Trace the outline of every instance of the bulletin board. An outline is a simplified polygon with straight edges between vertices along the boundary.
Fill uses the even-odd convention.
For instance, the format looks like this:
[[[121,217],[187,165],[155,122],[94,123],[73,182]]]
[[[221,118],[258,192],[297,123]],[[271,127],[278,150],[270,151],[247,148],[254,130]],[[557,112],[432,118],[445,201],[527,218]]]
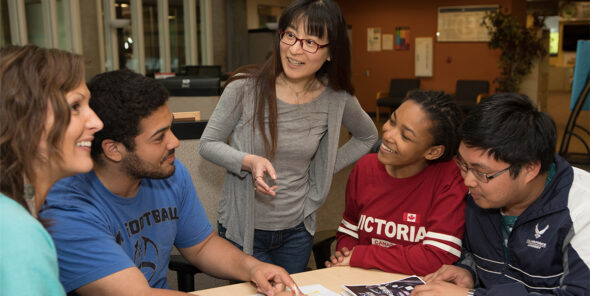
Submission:
[[[489,42],[490,38],[488,34],[488,30],[483,26],[481,24],[486,11],[493,11],[498,9],[499,5],[488,5],[484,6],[459,6],[439,7],[438,12],[437,41],[442,42]]]

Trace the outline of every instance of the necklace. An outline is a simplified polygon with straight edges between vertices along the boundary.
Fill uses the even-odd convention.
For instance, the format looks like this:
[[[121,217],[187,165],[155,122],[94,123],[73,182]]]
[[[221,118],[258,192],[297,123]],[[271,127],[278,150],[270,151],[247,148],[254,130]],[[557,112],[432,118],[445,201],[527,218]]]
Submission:
[[[280,77],[283,82],[287,87],[295,96],[297,105],[302,104],[305,102],[301,102],[300,98],[304,96],[304,95],[315,91],[321,88],[321,84],[318,85],[317,80],[315,78],[306,83],[302,90],[298,91],[295,90],[286,79],[283,73]],[[310,100],[313,101],[314,97]]]
[[[312,121],[310,117],[312,112],[306,110],[312,107],[307,103],[314,101],[317,96],[313,93],[320,89],[323,85],[315,78],[305,83],[303,89],[299,91],[296,91],[285,78],[283,73],[280,78],[290,91],[295,95],[296,101],[294,105],[297,111],[299,119],[303,122],[307,122],[307,128],[304,128],[307,132],[308,137],[311,133],[312,125]],[[305,98],[304,96],[308,95],[311,94],[311,98]]]
[[[32,216],[37,217],[37,213],[35,197],[35,190],[33,185],[28,183],[24,185],[23,197],[24,196],[26,203]]]

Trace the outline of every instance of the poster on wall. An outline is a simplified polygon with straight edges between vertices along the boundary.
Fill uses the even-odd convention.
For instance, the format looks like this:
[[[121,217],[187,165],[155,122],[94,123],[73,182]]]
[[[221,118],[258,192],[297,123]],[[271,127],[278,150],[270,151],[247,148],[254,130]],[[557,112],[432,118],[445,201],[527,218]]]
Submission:
[[[394,48],[393,43],[394,45],[394,41],[393,34],[382,34],[382,49],[385,50],[393,50]]]
[[[395,50],[409,50],[410,46],[409,42],[410,38],[410,28],[408,27],[396,27],[395,32]]]
[[[372,51],[381,51],[381,28],[371,27],[373,28],[367,28],[367,51],[371,52]]]
[[[437,31],[437,41],[442,42],[489,42],[490,38],[488,31],[485,27],[481,25],[484,16],[487,11],[493,11],[498,9],[499,5],[487,5],[485,6],[458,6],[440,7],[438,8]]]
[[[416,37],[415,40],[415,46],[414,44],[415,52],[415,77],[433,77],[433,37]]]

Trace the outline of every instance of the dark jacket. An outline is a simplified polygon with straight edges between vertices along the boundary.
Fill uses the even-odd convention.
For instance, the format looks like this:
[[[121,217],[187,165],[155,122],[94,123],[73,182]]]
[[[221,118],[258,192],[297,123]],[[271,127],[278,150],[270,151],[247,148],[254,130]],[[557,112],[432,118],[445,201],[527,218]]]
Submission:
[[[537,200],[526,209],[518,218],[508,239],[508,257],[506,261],[502,243],[503,239],[501,229],[501,215],[499,209],[489,210],[481,209],[474,202],[469,195],[466,210],[466,227],[462,256],[457,265],[468,269],[473,275],[477,295],[522,295],[531,294],[590,295],[590,173],[570,166],[562,157],[556,156],[556,173]]]

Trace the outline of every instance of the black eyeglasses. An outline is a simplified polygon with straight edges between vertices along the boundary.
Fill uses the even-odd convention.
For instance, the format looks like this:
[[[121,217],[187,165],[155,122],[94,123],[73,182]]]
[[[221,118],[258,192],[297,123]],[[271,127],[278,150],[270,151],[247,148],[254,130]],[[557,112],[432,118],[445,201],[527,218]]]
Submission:
[[[330,44],[321,45],[313,40],[309,39],[301,39],[297,38],[295,34],[291,32],[287,32],[280,30],[279,35],[280,41],[285,44],[292,46],[298,41],[299,41],[302,49],[307,52],[311,53],[315,53],[321,48],[326,47]]]
[[[509,170],[511,166],[508,167],[495,173],[490,175],[486,173],[483,173],[476,169],[468,167],[468,166],[461,157],[460,155],[455,155],[454,160],[457,165],[460,169],[462,173],[463,174],[467,174],[468,170],[472,172],[474,177],[479,181],[483,183],[487,183],[494,178]]]

